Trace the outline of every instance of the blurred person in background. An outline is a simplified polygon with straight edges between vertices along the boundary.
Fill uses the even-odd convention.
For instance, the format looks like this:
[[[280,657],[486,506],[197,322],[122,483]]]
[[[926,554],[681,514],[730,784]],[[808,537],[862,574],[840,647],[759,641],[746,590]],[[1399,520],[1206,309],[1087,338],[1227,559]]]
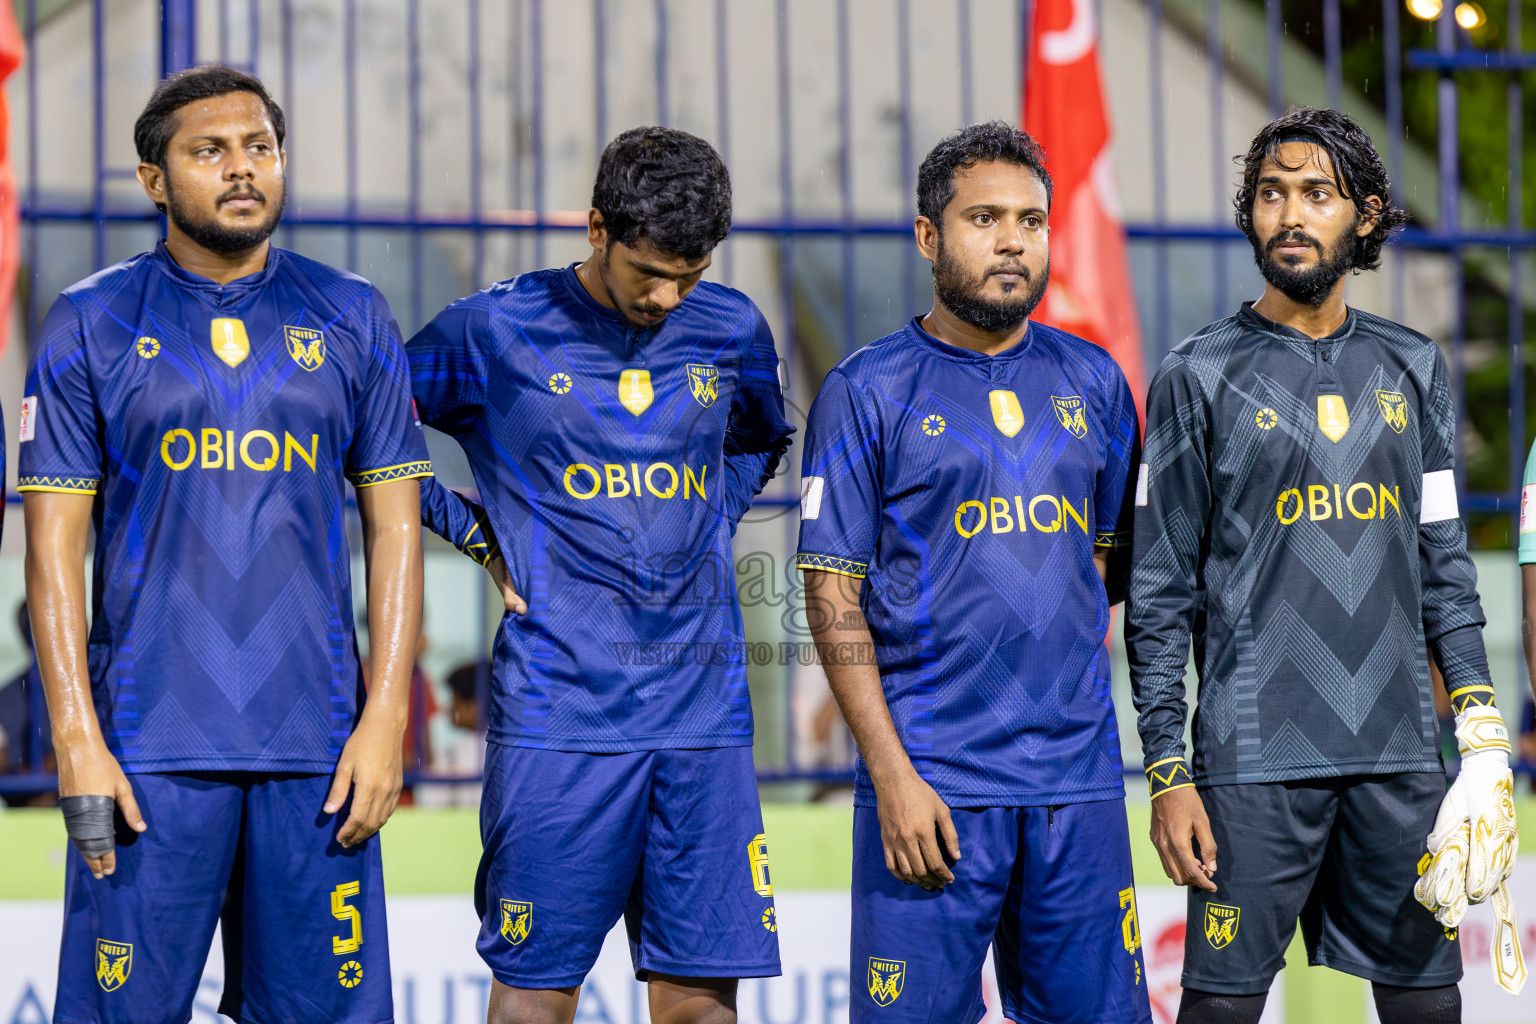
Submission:
[[[43,695],[26,602],[22,602],[17,609],[15,620],[17,630],[29,657],[28,667],[0,688],[0,774],[55,773],[56,764],[45,700]],[[55,792],[6,794],[3,801],[9,806],[51,806],[57,801]]]
[[[491,666],[488,661],[464,663],[450,672],[445,681],[450,694],[449,719],[453,729],[452,737],[434,749],[431,778],[418,783],[416,790],[416,804],[423,807],[450,806],[470,807],[479,805],[482,792],[481,782],[435,781],[440,776],[476,776],[483,771],[486,745],[486,709],[490,682]]]

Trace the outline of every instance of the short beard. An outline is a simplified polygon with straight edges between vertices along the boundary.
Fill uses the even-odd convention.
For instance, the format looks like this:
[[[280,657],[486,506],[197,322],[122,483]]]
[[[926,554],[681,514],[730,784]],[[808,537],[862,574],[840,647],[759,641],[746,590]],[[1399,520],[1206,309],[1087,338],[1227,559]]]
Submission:
[[[199,220],[195,212],[179,204],[169,174],[166,178],[167,216],[189,238],[203,248],[224,255],[232,255],[247,251],[266,241],[275,230],[284,212],[286,203],[286,185],[279,195],[277,205],[263,222],[235,229],[224,228],[215,219]]]
[[[1001,334],[1013,331],[1026,321],[1042,299],[1049,280],[1049,255],[1037,281],[1029,270],[1021,265],[1006,264],[990,267],[978,280],[968,277],[965,270],[946,249],[940,234],[933,269],[933,282],[936,299],[956,318],[981,331],[992,334]],[[980,294],[991,274],[1005,266],[1009,271],[1021,274],[1023,289],[1017,296],[1001,301],[986,300]]]
[[[1303,305],[1318,307],[1326,300],[1339,280],[1354,267],[1355,229],[1353,223],[1332,250],[1325,253],[1318,239],[1299,231],[1281,231],[1262,246],[1254,244],[1255,261],[1265,280],[1293,301]],[[1299,269],[1288,266],[1271,254],[1274,249],[1287,242],[1309,244],[1321,254],[1318,260],[1311,268]]]

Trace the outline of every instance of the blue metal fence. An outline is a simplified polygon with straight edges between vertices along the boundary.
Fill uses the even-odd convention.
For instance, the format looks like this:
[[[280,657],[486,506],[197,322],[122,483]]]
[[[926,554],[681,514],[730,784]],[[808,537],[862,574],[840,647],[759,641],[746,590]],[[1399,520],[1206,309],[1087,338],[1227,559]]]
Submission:
[[[859,289],[861,266],[881,242],[900,247],[880,318],[887,327],[926,307],[925,271],[907,239],[912,225],[905,209],[880,217],[861,212],[855,171],[855,60],[873,22],[894,26],[894,48],[881,59],[894,69],[898,180],[909,197],[920,155],[915,95],[941,79],[957,83],[959,121],[1017,111],[1030,13],[1029,0],[832,0],[835,63],[822,80],[837,97],[838,173],[808,196],[795,174],[796,148],[807,130],[796,116],[796,23],[826,13],[820,0],[651,0],[649,34],[634,29],[642,1],[562,0],[589,7],[591,38],[554,37],[548,26],[556,0],[499,0],[509,38],[491,39],[482,0],[159,0],[159,65],[144,69],[146,94],[154,74],[215,58],[253,71],[272,84],[294,125],[310,116],[295,50],[300,16],[324,12],[342,34],[342,196],[312,197],[303,170],[291,177],[285,244],[341,238],[338,261],[364,272],[386,265],[403,288],[391,296],[409,334],[445,301],[499,277],[546,264],[547,237],[585,229],[585,218],[550,208],[549,59],[572,47],[591,53],[593,152],[623,126],[613,111],[627,84],[609,79],[618,54],[649,47],[653,122],[673,121],[678,67],[701,68],[714,91],[712,139],[732,166],[733,142],[768,137],[761,122],[733,124],[733,89],[750,88],[775,102],[776,195],[748,195],[738,175],[738,207],[748,201],[716,263],[727,283],[736,275],[737,246],[759,238],[774,247],[778,295],[756,294],[775,322],[782,354],[793,366],[807,337],[807,275],[798,264],[831,242],[841,300],[823,325],[844,351],[875,335]],[[1384,62],[1383,144],[1400,203],[1405,200],[1404,75],[1437,75],[1439,116],[1433,225],[1408,227],[1395,243],[1396,250],[1446,253],[1456,309],[1448,342],[1464,409],[1464,254],[1472,248],[1507,252],[1510,458],[1507,487],[1465,494],[1466,509],[1507,514],[1516,508],[1525,445],[1522,355],[1525,301],[1521,286],[1524,252],[1536,239],[1524,225],[1521,201],[1523,97],[1521,71],[1536,69],[1536,55],[1520,48],[1519,2],[1508,4],[1504,51],[1476,50],[1445,4],[1434,50],[1405,50],[1400,0],[1382,0],[1380,25]],[[135,169],[109,160],[110,139],[128,128],[107,119],[111,40],[148,27],[142,20],[118,29],[105,0],[20,0],[29,53],[20,130],[27,140],[23,188],[25,323],[32,332],[58,289],[106,264],[120,242],[140,249],[158,230],[156,215],[141,198],[114,197]],[[1115,117],[1150,119],[1152,200],[1149,216],[1127,223],[1150,367],[1189,329],[1231,312],[1249,249],[1230,219],[1231,154],[1247,140],[1227,138],[1223,116],[1210,117],[1209,220],[1175,222],[1168,217],[1168,162],[1179,143],[1165,128],[1164,36],[1202,23],[1212,112],[1238,84],[1229,66],[1235,20],[1263,24],[1263,101],[1277,114],[1300,93],[1286,77],[1286,16],[1301,7],[1276,0],[1143,0],[1147,29],[1145,108],[1113,110]],[[38,42],[46,21],[89,6],[89,126],[91,134],[89,188],[74,195],[47,188],[39,168],[40,141],[62,127],[41,118]],[[403,24],[407,186],[403,208],[369,201],[361,184],[361,70],[387,58],[361,52],[361,30],[387,13]],[[1508,85],[1508,198],[1501,225],[1462,226],[1457,82],[1474,73],[1506,75]],[[458,152],[423,150],[424,30],[446,13],[464,17],[466,129]],[[528,198],[523,207],[491,208],[485,176],[487,72],[494,65],[505,81],[499,101],[514,113],[505,130],[518,141],[509,193]],[[1339,0],[1319,0],[1307,10],[1322,19],[1322,91],[1331,106],[1345,102],[1344,33]],[[771,81],[742,82],[732,71],[731,46],[741,44],[742,20],[770,9],[775,33],[749,42],[773,54]],[[977,33],[1012,40],[1016,63],[1002,76],[1015,86],[1003,103],[978,81]],[[467,203],[464,212],[444,212],[431,202],[428,172],[444,161],[468,161]],[[1208,266],[1209,307],[1191,311],[1178,299],[1174,257]],[[957,46],[946,58],[928,49],[919,68],[913,18],[950,17]],[[468,275],[447,285],[430,279],[439,254],[428,247],[442,237],[468,242]],[[1405,292],[1402,261],[1392,262],[1392,311],[1401,319]],[[790,741],[777,777],[806,777]],[[509,235],[526,241],[493,260],[487,241]],[[678,43],[685,37],[712,40],[708,50]],[[777,489],[763,503],[787,505],[786,489]],[[88,247],[70,241],[89,231]]]

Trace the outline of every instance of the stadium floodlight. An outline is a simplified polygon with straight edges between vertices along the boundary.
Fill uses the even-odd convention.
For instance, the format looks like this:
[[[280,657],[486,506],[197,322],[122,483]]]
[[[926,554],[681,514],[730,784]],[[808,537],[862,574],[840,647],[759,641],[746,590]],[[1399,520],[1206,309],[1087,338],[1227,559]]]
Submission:
[[[1454,12],[1457,23],[1464,29],[1469,31],[1482,26],[1486,21],[1486,14],[1478,4],[1470,2],[1462,2],[1457,5]]]
[[[1430,21],[1438,18],[1443,10],[1442,0],[1407,0],[1408,11],[1414,16],[1422,20]]]

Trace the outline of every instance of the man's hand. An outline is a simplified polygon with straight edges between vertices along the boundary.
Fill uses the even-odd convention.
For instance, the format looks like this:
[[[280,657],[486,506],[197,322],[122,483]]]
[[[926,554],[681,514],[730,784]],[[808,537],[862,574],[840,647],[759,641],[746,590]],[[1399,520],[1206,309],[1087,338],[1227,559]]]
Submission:
[[[403,755],[400,731],[369,720],[366,714],[343,748],[324,807],[325,814],[334,814],[345,804],[350,789],[352,801],[348,817],[337,835],[338,842],[344,847],[358,845],[373,835],[385,824],[396,808],[402,787]]]
[[[63,797],[104,795],[112,797],[127,824],[137,832],[145,832],[146,826],[130,785],[119,763],[101,743],[83,742],[77,745],[59,748],[59,795]],[[115,872],[115,850],[98,857],[84,859],[96,880]]]
[[[907,884],[917,884],[931,892],[955,881],[949,866],[960,859],[960,847],[949,809],[931,786],[909,767],[897,780],[877,789],[877,808],[886,865],[891,873]]]
[[[508,568],[502,556],[497,554],[488,561],[487,568],[504,601],[505,609],[515,615],[527,614],[527,602],[517,593]]]
[[[1189,785],[1159,794],[1152,802],[1151,839],[1161,859],[1166,875],[1178,885],[1193,885],[1208,891],[1217,892],[1217,885],[1211,880],[1216,870],[1217,845],[1212,835],[1207,814],[1196,789]],[[1195,853],[1193,844],[1199,844],[1199,857]]]

